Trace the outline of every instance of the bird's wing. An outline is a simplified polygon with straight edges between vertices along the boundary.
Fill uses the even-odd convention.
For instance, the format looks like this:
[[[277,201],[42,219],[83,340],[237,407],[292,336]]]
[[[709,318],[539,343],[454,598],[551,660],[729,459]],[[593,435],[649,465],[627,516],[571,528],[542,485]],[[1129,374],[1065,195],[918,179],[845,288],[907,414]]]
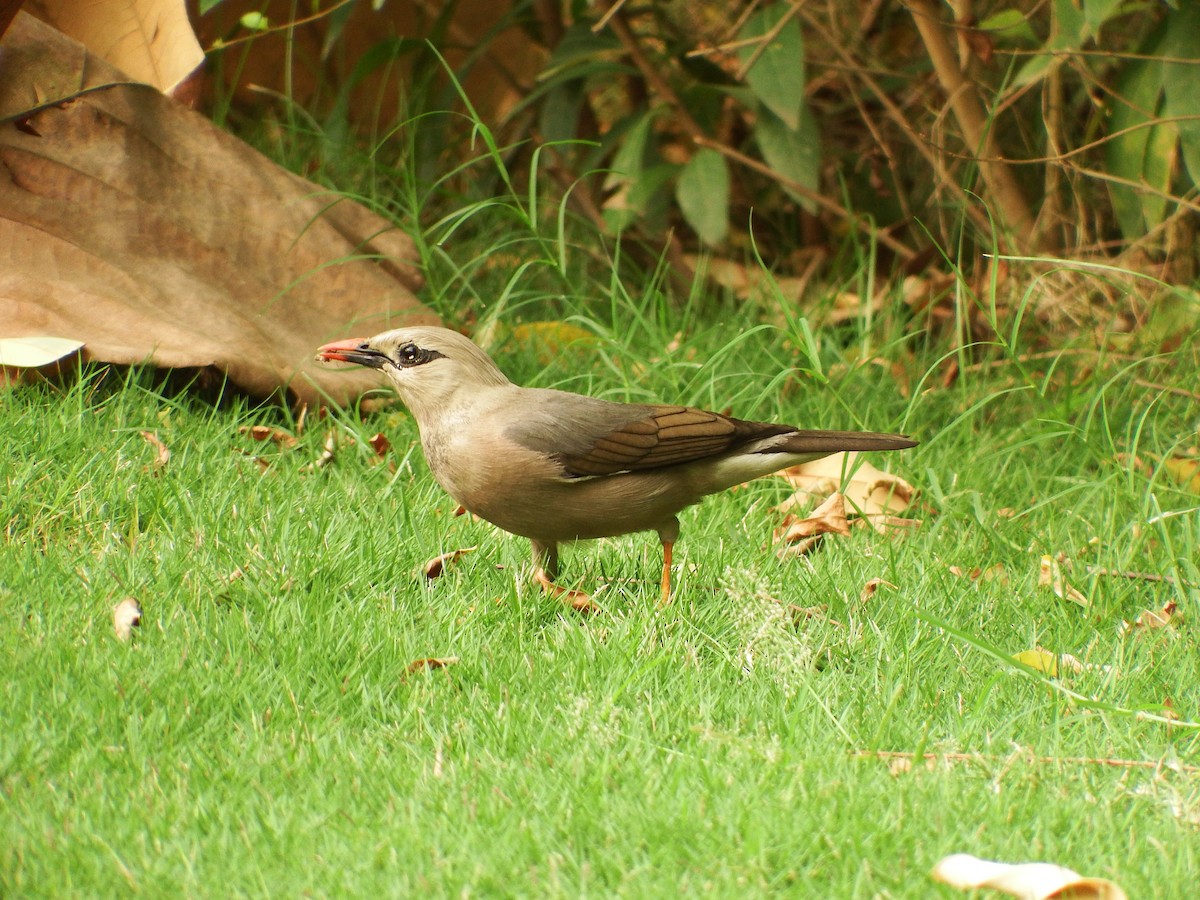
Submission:
[[[564,467],[564,474],[571,477],[599,476],[679,465],[725,454],[755,439],[794,431],[788,426],[746,422],[696,408],[682,406],[622,404],[554,391],[535,391],[537,402],[527,407],[529,413],[506,427],[506,435],[521,445],[556,459]]]

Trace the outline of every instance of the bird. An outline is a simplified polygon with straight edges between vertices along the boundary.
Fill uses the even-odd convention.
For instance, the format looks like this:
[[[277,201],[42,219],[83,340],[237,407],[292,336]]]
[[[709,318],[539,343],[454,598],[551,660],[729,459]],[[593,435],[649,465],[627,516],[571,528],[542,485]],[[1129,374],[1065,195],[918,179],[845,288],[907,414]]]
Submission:
[[[649,531],[656,532],[663,548],[660,603],[670,600],[672,553],[680,532],[677,513],[706,496],[787,467],[843,451],[901,450],[919,443],[904,434],[799,429],[785,424],[748,421],[690,406],[617,402],[555,389],[522,387],[514,384],[478,345],[454,330],[430,325],[395,328],[370,337],[336,341],[317,348],[317,361],[349,363],[381,370],[416,421],[425,458],[436,481],[462,508],[502,529],[531,541],[535,581],[580,611],[595,611],[588,593],[558,586],[560,543]]]

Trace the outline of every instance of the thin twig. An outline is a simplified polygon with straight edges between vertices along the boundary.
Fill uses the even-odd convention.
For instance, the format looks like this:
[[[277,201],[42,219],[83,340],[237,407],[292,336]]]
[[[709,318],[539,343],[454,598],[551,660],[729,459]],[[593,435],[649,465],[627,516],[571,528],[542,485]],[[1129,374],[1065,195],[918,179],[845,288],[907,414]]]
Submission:
[[[604,29],[609,23],[613,16],[617,14],[627,0],[616,0],[604,13],[591,29],[593,33],[598,33]]]
[[[1200,403],[1200,393],[1189,391],[1183,388],[1148,381],[1141,379],[1134,379],[1133,383],[1138,386],[1161,391],[1185,397]]]

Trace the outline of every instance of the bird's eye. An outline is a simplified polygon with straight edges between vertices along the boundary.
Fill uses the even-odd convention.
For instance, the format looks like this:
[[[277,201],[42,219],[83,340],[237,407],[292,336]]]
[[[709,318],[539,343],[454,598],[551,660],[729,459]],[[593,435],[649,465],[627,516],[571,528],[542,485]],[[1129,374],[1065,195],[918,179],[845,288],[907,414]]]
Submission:
[[[398,351],[398,362],[403,366],[411,366],[417,364],[421,358],[421,352],[415,344],[409,343],[400,347]]]

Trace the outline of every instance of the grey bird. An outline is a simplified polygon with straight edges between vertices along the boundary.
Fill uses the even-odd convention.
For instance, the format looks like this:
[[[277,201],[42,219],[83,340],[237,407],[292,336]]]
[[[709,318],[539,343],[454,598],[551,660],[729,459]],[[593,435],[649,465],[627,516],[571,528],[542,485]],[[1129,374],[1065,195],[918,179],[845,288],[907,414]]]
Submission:
[[[915,446],[917,442],[901,434],[796,429],[789,425],[745,421],[702,409],[677,405],[625,404],[553,389],[523,388],[512,383],[486,353],[462,334],[440,327],[410,327],[324,345],[317,352],[318,361],[352,363],[382,370],[416,420],[425,456],[436,480],[462,507],[502,529],[531,540],[537,582],[583,611],[594,608],[586,594],[557,586],[559,543],[646,531],[657,531],[663,550],[661,601],[670,597],[672,548],[680,533],[677,513],[708,495],[784,468],[841,451],[896,450]]]

